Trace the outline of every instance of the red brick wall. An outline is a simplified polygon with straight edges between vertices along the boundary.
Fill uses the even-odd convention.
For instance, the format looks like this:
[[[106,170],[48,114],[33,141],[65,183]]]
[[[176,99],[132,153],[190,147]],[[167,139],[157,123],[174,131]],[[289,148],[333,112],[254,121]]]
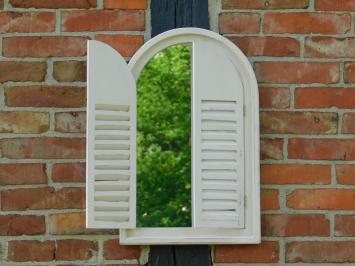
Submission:
[[[248,56],[254,67],[259,84],[260,96],[260,113],[262,148],[261,182],[262,186],[262,237],[263,241],[261,245],[226,246],[216,246],[214,252],[214,261],[226,265],[233,263],[326,263],[355,263],[355,154],[355,31],[354,27],[355,13],[355,0],[222,0],[222,12],[219,16],[219,27],[222,34],[229,36]]]
[[[0,23],[1,48],[0,69],[0,152],[1,156],[0,173],[1,202],[0,225],[0,265],[21,265],[26,262],[30,265],[37,265],[41,262],[45,265],[97,265],[107,262],[117,266],[123,261],[131,265],[136,265],[141,254],[141,247],[119,246],[117,230],[85,230],[85,158],[86,60],[86,39],[97,39],[108,43],[118,50],[124,57],[131,57],[144,41],[146,0],[6,0],[1,2]]]
[[[355,0],[220,0],[214,8],[218,12],[211,12],[211,21],[218,21],[220,33],[232,39],[248,56],[255,69],[260,88],[262,152],[261,178],[262,186],[262,245],[215,246],[212,254],[217,265],[256,263],[355,263],[355,27]],[[85,137],[85,70],[86,40],[93,38],[107,42],[128,58],[143,44],[148,33],[146,19],[147,0],[0,0],[0,39],[1,43],[0,72],[0,193],[1,206],[0,221],[0,265],[21,265],[23,261],[30,265],[63,265],[138,264],[146,259],[147,248],[119,246],[116,230],[86,230],[84,225]]]

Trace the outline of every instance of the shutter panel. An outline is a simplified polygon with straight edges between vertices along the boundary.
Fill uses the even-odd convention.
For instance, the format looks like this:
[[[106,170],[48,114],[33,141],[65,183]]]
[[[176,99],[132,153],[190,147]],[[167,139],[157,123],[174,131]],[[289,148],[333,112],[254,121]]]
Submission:
[[[88,85],[87,96],[88,100],[87,117],[87,183],[86,192],[87,204],[86,219],[88,228],[135,228],[136,222],[136,116],[136,90],[135,81],[125,61],[116,51],[106,44],[96,41],[88,41]]]
[[[226,48],[218,43],[200,40],[196,40],[193,44],[193,145],[193,221],[194,227],[244,228],[244,154],[243,85],[239,74],[232,56]]]

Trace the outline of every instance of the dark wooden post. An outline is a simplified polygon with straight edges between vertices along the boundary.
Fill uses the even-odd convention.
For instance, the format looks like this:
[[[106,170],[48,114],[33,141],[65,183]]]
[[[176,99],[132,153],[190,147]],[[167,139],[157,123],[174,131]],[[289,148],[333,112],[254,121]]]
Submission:
[[[196,27],[209,29],[208,0],[151,0],[151,14],[152,36],[153,37],[165,31],[176,28],[187,27]],[[151,246],[149,258],[149,266],[211,266],[211,250],[209,246]]]
[[[209,29],[209,21],[208,4],[208,0],[151,0],[151,14],[152,36],[153,37],[165,31],[176,28],[185,27],[197,27],[202,28]]]
[[[211,251],[209,246],[184,246],[151,246],[148,265],[151,266],[208,266],[212,265],[211,258]]]

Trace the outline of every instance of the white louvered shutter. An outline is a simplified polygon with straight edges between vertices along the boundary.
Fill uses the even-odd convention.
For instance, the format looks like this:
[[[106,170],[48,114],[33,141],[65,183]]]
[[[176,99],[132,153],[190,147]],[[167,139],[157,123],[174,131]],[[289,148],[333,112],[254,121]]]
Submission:
[[[243,85],[232,56],[226,48],[217,43],[199,40],[193,42],[193,85],[194,89],[193,102],[193,196],[193,227],[228,228],[244,228],[244,154]]]
[[[135,81],[124,59],[112,47],[97,41],[88,41],[88,83],[87,96],[88,100],[87,117],[87,188],[86,196],[87,200],[86,222],[88,228],[135,228],[136,224],[136,98],[136,90]]]

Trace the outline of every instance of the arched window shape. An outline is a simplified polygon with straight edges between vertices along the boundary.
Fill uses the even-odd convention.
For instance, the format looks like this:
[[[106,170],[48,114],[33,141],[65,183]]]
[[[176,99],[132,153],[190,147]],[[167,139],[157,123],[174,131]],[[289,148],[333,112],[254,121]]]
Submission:
[[[258,243],[260,238],[259,131],[259,109],[257,84],[253,70],[245,55],[231,42],[218,34],[205,30],[194,28],[183,28],[166,32],[152,39],[139,49],[127,65],[122,57],[114,50],[105,44],[95,41],[89,41],[88,50],[88,94],[87,129],[87,228],[121,228],[120,241],[124,244],[175,244]],[[136,83],[142,70],[151,58],[164,49],[173,45],[187,43],[192,45],[191,117],[192,121],[191,133],[192,159],[192,228],[136,228]]]

